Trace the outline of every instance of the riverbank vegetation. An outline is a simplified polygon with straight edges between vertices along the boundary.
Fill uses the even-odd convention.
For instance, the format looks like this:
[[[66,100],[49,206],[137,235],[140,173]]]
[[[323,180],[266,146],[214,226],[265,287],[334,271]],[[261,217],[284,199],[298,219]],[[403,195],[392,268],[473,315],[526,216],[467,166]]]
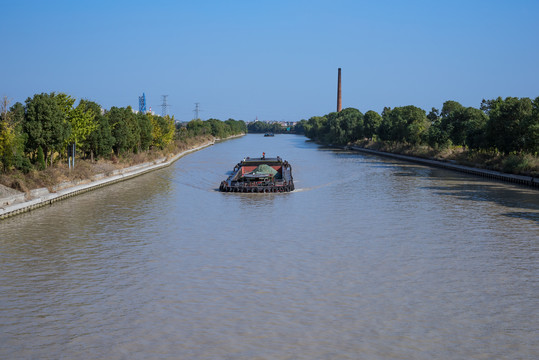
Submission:
[[[113,107],[108,110],[102,109],[100,105],[92,101],[81,99],[75,107],[76,99],[64,93],[41,93],[27,99],[25,104],[17,103],[10,107],[8,99],[4,97],[0,107],[0,184],[24,191],[40,187],[51,187],[64,181],[83,180],[94,175],[172,155],[215,139],[245,133],[247,129],[244,122],[231,119],[224,121],[213,119],[207,121],[193,120],[183,126],[176,123],[174,117],[134,112],[131,107]],[[73,143],[76,147],[76,166],[70,170],[68,164],[69,150]]]
[[[276,134],[285,133],[289,133],[294,132],[294,127],[283,127],[280,122],[276,122],[270,123],[262,121],[256,121],[248,124],[248,133],[272,133]]]
[[[378,150],[436,159],[454,161],[463,164],[510,173],[539,176],[539,97],[535,99],[509,97],[505,99],[500,98],[482,101],[480,108],[466,107],[455,101],[446,101],[440,111],[434,108],[427,114],[425,110],[412,105],[392,108],[385,108],[381,114],[371,110],[363,114],[357,109],[349,108],[322,116],[315,116],[299,122],[296,126],[296,131],[303,131],[308,138],[325,144],[344,145],[350,144]]]

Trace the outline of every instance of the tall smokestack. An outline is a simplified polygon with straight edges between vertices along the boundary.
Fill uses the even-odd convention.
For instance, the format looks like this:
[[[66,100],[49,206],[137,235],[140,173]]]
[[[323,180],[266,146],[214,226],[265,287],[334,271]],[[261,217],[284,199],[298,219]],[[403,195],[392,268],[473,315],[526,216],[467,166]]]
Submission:
[[[337,112],[339,112],[342,110],[342,106],[341,89],[341,68],[338,68],[338,84],[337,103]]]

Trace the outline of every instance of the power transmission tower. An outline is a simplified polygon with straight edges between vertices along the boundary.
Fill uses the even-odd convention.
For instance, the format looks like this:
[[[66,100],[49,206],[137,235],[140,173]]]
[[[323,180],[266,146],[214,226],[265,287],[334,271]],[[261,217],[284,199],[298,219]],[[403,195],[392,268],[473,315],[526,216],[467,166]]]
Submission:
[[[139,96],[139,112],[145,114],[146,112],[146,102],[145,93],[143,93],[142,96]]]
[[[203,110],[200,110],[199,105],[201,103],[196,102],[198,103],[195,103],[195,109],[193,110],[195,114],[195,118],[193,119],[199,119],[199,112]]]
[[[162,95],[163,102],[160,106],[162,107],[162,115],[164,118],[167,114],[167,108],[171,106],[172,105],[167,104],[167,99],[168,95]]]

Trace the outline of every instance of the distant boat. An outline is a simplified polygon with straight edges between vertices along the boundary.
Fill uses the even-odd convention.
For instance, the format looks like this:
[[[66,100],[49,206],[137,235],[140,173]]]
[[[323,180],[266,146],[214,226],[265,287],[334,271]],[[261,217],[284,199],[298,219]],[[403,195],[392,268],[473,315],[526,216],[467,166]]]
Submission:
[[[260,158],[246,158],[235,166],[232,174],[220,184],[219,190],[222,192],[262,193],[266,193],[289,192],[294,190],[294,186],[291,165],[279,157],[275,158],[266,158],[265,155]]]
[[[274,133],[265,133],[264,136],[267,137],[273,137],[274,135]]]

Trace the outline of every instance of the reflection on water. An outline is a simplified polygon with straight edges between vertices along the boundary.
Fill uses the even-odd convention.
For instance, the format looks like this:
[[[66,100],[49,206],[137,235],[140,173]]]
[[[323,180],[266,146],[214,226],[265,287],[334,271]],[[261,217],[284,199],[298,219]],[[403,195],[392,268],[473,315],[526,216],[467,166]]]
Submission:
[[[184,157],[171,167],[89,193],[0,222],[0,358],[90,358],[303,359],[326,358],[411,359],[460,358],[533,359],[539,357],[536,336],[537,330],[539,199],[536,190],[368,155],[320,147],[300,136],[277,135],[271,138],[250,134]],[[234,165],[245,156],[257,156],[262,153],[287,159],[293,166],[296,192],[281,194],[232,194],[215,191]]]

